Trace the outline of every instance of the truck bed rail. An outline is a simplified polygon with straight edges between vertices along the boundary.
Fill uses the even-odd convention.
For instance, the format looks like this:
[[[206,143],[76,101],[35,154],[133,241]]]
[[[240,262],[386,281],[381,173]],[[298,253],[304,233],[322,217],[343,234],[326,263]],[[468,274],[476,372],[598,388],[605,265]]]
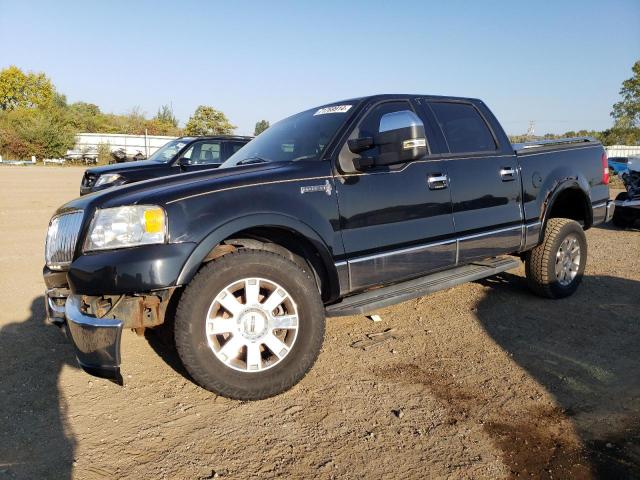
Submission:
[[[525,154],[533,150],[537,151],[549,149],[568,148],[579,146],[587,144],[596,145],[601,144],[598,140],[592,137],[572,137],[568,138],[555,139],[547,140],[543,140],[532,142],[528,142],[513,144],[514,151],[519,154]]]

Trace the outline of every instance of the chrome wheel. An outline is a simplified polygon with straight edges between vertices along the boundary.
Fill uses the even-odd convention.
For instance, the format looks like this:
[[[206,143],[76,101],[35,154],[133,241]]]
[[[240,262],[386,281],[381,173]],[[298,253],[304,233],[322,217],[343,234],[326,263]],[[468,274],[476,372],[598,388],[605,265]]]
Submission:
[[[287,291],[275,282],[260,278],[246,278],[230,284],[217,294],[208,311],[205,321],[208,345],[219,360],[232,369],[245,372],[258,372],[266,370],[278,364],[288,355],[296,341],[299,323],[297,306]]]
[[[566,237],[562,242],[556,254],[555,271],[557,281],[563,286],[567,286],[573,281],[577,274],[580,266],[580,244],[577,237],[572,234]]]

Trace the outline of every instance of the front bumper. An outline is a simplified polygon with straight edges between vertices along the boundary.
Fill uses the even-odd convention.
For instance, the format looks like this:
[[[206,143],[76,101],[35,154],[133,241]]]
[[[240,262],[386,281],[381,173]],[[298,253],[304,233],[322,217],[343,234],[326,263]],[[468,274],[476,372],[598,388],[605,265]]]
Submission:
[[[110,379],[122,386],[123,380],[120,372],[121,354],[120,347],[123,321],[116,319],[99,318],[83,313],[81,295],[68,295],[64,309],[67,326],[76,354],[79,364],[86,372],[99,377]]]

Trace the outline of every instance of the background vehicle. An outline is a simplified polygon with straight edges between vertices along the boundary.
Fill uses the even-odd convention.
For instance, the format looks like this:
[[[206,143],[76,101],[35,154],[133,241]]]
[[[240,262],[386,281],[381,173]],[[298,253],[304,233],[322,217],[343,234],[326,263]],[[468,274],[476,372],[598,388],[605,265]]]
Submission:
[[[206,170],[219,167],[224,161],[248,142],[252,137],[232,136],[223,136],[191,137],[182,137],[171,141],[158,150],[145,161],[137,161],[122,163],[106,166],[96,167],[86,170],[81,183],[80,194],[83,195],[115,186],[159,177],[200,170]],[[125,156],[123,148],[121,154]]]
[[[145,159],[145,155],[138,149],[133,155],[129,157],[125,148],[117,148],[119,149],[112,150],[111,153],[112,160],[110,160],[109,164],[118,163],[124,163],[130,161],[140,161]]]
[[[636,221],[640,219],[640,157],[630,157],[626,163],[627,169],[620,175],[627,191],[618,194],[615,200],[615,209],[613,217],[613,223],[620,228],[625,228],[633,226]]]
[[[407,95],[382,95],[349,100],[308,110],[278,122],[227,160],[220,169],[125,186],[71,201],[58,210],[49,227],[44,274],[49,318],[67,322],[80,364],[89,372],[120,381],[120,335],[124,328],[144,329],[175,320],[175,343],[181,359],[194,380],[205,388],[231,398],[258,399],[281,393],[299,382],[314,363],[322,345],[325,317],[363,313],[517,267],[524,259],[529,285],[536,294],[553,299],[571,295],[580,284],[586,263],[587,245],[584,230],[610,218],[607,159],[601,144],[589,137],[512,146],[496,119],[483,102],[476,99]]]
[[[70,161],[74,162],[78,162],[82,161],[86,164],[93,164],[97,163],[98,153],[95,148],[91,148],[84,150],[67,150],[66,154],[64,155],[64,159]]]
[[[612,174],[621,174],[628,170],[628,165],[629,157],[609,157],[608,160],[608,165],[610,170]]]

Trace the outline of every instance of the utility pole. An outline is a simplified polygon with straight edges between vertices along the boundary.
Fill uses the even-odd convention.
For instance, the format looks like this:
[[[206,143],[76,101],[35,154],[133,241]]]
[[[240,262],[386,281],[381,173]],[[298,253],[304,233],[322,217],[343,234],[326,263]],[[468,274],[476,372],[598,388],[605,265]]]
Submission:
[[[535,135],[535,120],[530,120],[529,125],[526,136],[527,136],[528,139],[533,139],[533,138]]]

